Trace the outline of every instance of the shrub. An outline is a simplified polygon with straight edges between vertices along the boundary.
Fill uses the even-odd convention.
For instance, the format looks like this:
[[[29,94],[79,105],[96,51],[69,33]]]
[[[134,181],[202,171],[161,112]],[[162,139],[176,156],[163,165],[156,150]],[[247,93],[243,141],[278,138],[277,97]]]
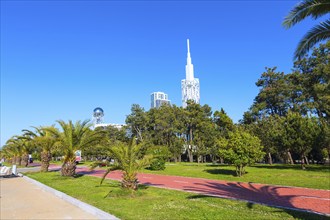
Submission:
[[[150,170],[163,170],[167,167],[165,167],[165,163],[170,154],[168,148],[161,146],[152,146],[147,150],[147,154],[149,154],[153,155],[153,159],[149,167]]]
[[[160,157],[157,157],[153,159],[150,165],[149,169],[152,170],[164,170],[165,168],[165,162],[164,158]]]

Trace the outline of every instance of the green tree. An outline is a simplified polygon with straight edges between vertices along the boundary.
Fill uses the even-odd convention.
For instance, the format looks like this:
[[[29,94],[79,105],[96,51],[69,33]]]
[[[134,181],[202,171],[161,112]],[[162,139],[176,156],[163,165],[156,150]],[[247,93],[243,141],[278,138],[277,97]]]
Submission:
[[[211,119],[212,113],[211,108],[207,105],[202,106],[199,104],[197,104],[190,100],[188,100],[187,105],[187,107],[182,111],[184,111],[184,115],[183,122],[186,130],[185,134],[187,142],[186,145],[186,149],[188,156],[190,162],[193,162],[193,154],[197,152],[198,150],[197,141],[198,140],[194,141],[195,134],[203,122],[212,120]]]
[[[308,17],[312,17],[313,19],[317,19],[322,16],[329,14],[330,10],[330,4],[329,0],[304,0],[295,6],[285,18],[283,22],[283,27],[290,28],[303,20]],[[294,58],[301,59],[313,46],[322,41],[330,38],[330,18],[313,27],[310,31],[305,34],[298,44],[297,48],[294,54]]]
[[[229,133],[228,138],[223,138],[223,137],[218,140],[219,149],[219,153],[220,157],[222,157],[227,161],[232,164],[236,167],[236,173],[239,177],[245,174],[245,167],[258,161],[262,159],[265,153],[262,150],[263,146],[262,146],[258,137],[252,135],[245,131],[239,129],[236,131]]]
[[[126,123],[128,126],[131,132],[133,137],[137,137],[141,143],[144,139],[144,135],[146,130],[148,120],[147,115],[145,111],[141,106],[137,104],[133,104],[131,108],[131,114],[126,117]]]
[[[146,153],[147,155],[151,155],[153,156],[153,160],[152,158],[149,168],[151,170],[163,170],[166,168],[165,165],[166,160],[171,156],[169,150],[166,146],[151,146],[153,147],[149,147]]]
[[[308,153],[312,150],[313,145],[317,138],[320,132],[320,126],[315,118],[304,117],[298,113],[290,112],[287,116],[284,121],[284,127],[286,135],[285,136],[285,145],[291,149],[295,152],[300,156],[301,164],[302,169],[305,169],[305,160],[308,161],[305,157],[306,157]]]
[[[46,127],[39,127],[41,128],[34,127],[35,131],[25,130],[23,130],[23,131],[25,135],[24,136],[28,138],[29,142],[36,147],[36,149],[40,152],[41,164],[41,172],[47,172],[50,164],[52,151],[56,150],[56,146],[57,140],[54,134],[57,130],[54,126],[50,126]]]
[[[29,166],[28,165],[29,154],[32,153],[33,145],[29,142],[27,137],[24,135],[20,135],[22,136],[14,136],[6,142],[9,143],[10,143],[12,147],[13,147],[12,152],[15,152],[16,164],[17,162],[20,167],[22,165],[22,161],[25,167]]]
[[[122,170],[123,172],[121,186],[126,189],[137,190],[138,186],[137,171],[149,165],[151,161],[152,156],[146,156],[140,157],[140,153],[142,145],[141,144],[137,145],[135,144],[135,140],[132,140],[130,144],[119,142],[115,143],[114,147],[109,148],[109,156],[115,158],[115,164],[109,164],[109,167],[103,176],[101,180],[101,185],[107,175],[112,171],[117,170]],[[99,163],[93,163],[92,168],[97,167]]]
[[[301,60],[296,61],[294,64],[294,69],[295,73],[299,79],[299,83],[296,83],[296,86],[301,86],[301,97],[303,101],[302,107],[306,110],[300,113],[310,112],[308,113],[312,114],[316,114],[320,119],[325,118],[329,123],[330,119],[330,41],[325,44],[321,44],[319,47],[314,49],[311,55]]]
[[[48,129],[46,130],[50,132],[55,135],[58,140],[63,153],[64,158],[61,170],[61,176],[74,176],[76,168],[75,155],[75,151],[82,149],[97,142],[101,138],[98,132],[93,132],[90,130],[91,124],[89,124],[89,119],[82,122],[78,120],[75,124],[71,120],[67,123],[62,120],[57,121],[63,131]]]
[[[206,162],[206,155],[210,155],[212,159],[213,154],[214,155],[218,155],[216,154],[215,154],[214,150],[216,147],[217,133],[215,129],[214,123],[212,122],[211,118],[205,118],[200,122],[199,122],[194,133],[194,138],[193,142],[196,147],[196,151],[195,153],[197,157],[197,162]]]
[[[147,131],[149,134],[148,136],[154,145],[161,145],[167,147],[172,154],[172,158],[176,161],[180,156],[181,158],[182,148],[183,144],[180,137],[181,129],[180,115],[183,110],[175,106],[163,105],[159,108],[152,108],[147,112],[149,121],[148,122],[148,127]]]
[[[261,140],[261,144],[264,146],[263,150],[266,154],[268,159],[267,159],[269,164],[272,165],[272,155],[280,152],[284,150],[285,153],[287,154],[288,151],[284,149],[283,144],[283,140],[284,130],[281,117],[277,116],[279,115],[273,115],[275,116],[271,116],[263,118],[262,119],[257,121],[256,123],[250,124],[249,128],[252,132],[255,135]]]
[[[283,72],[276,72],[276,67],[272,68],[266,68],[266,72],[262,73],[261,77],[256,83],[257,86],[260,87],[260,91],[256,98],[255,97],[254,103],[252,107],[254,111],[258,113],[259,118],[271,115],[278,115],[282,116],[286,115],[288,107],[287,100],[287,88],[285,80],[285,76]]]
[[[18,143],[17,142],[15,137],[10,137],[12,138],[8,139],[5,145],[2,150],[3,150],[2,152],[5,158],[10,160],[12,164],[17,164],[21,165],[21,161],[22,151],[21,145]]]
[[[323,152],[325,152],[328,154],[324,157],[330,159],[330,124],[325,121],[321,121],[321,132],[320,134],[322,138],[321,141],[321,147],[323,148]]]

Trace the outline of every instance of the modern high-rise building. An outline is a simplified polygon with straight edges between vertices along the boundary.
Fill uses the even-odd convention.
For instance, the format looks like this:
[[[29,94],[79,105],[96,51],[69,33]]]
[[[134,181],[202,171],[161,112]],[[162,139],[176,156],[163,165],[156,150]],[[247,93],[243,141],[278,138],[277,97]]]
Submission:
[[[168,95],[162,92],[153,92],[151,95],[151,108],[159,108],[161,105],[166,104],[170,105],[170,100],[168,100]]]
[[[200,85],[199,80],[198,78],[194,78],[194,71],[192,62],[190,54],[189,39],[187,39],[187,45],[188,51],[187,55],[186,74],[186,79],[181,80],[182,100],[182,106],[185,108],[187,106],[187,102],[188,100],[192,100],[196,103],[200,104]]]

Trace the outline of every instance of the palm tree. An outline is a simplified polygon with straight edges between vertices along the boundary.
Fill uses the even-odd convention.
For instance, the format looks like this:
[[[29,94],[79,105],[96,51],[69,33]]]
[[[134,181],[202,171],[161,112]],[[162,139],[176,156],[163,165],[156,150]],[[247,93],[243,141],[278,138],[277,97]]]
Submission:
[[[14,136],[8,140],[7,143],[10,147],[13,154],[13,164],[17,164],[20,166],[22,165],[22,161],[23,161],[25,166],[29,165],[28,164],[28,156],[31,150],[31,146],[32,147],[25,137],[21,136]]]
[[[302,2],[295,6],[285,18],[283,22],[283,27],[289,28],[293,26],[303,20],[307,17],[311,16],[314,20],[330,12],[330,0],[303,0]],[[330,39],[330,18],[313,27],[310,31],[305,34],[298,44],[294,56],[295,59],[300,59],[315,45],[320,42],[324,40]]]
[[[45,129],[56,136],[59,142],[60,147],[63,151],[64,155],[64,160],[62,165],[61,174],[63,176],[74,176],[76,167],[75,156],[75,151],[89,146],[93,144],[98,141],[100,137],[99,132],[94,132],[88,128],[92,127],[88,119],[82,122],[78,121],[74,124],[71,120],[67,123],[62,120],[57,120],[62,129],[62,133],[58,130]]]
[[[2,149],[2,156],[9,160],[10,160],[13,165],[18,161],[18,158],[21,158],[21,151],[18,145],[13,142],[13,138],[10,138],[6,143]]]
[[[111,157],[115,158],[115,163],[111,165],[107,170],[103,176],[101,180],[101,185],[108,173],[114,170],[122,170],[123,172],[122,180],[121,184],[122,188],[134,190],[138,190],[138,186],[137,171],[149,165],[151,161],[152,157],[148,155],[141,158],[140,153],[142,144],[136,145],[133,140],[130,144],[127,144],[120,142],[115,143],[115,145],[109,149],[110,155]],[[98,166],[100,164],[95,162],[92,166],[92,169]]]
[[[51,153],[56,147],[57,140],[53,134],[55,131],[56,133],[56,129],[53,125],[49,127],[42,127],[38,128],[34,127],[35,128],[35,132],[28,130],[23,130],[24,133],[26,137],[29,137],[29,139],[33,145],[37,146],[38,150],[42,152],[40,152],[41,160],[41,172],[47,172],[48,170],[51,159]]]

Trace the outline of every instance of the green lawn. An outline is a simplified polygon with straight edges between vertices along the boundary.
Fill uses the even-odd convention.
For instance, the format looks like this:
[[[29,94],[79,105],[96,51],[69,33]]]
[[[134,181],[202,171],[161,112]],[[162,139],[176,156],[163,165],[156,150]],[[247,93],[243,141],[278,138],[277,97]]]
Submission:
[[[233,181],[261,183],[268,184],[302,187],[320,189],[330,189],[330,166],[324,165],[310,165],[306,170],[302,170],[299,165],[273,165],[271,166],[266,164],[260,165],[256,165],[246,168],[247,173],[244,176],[240,177],[235,176],[235,169],[233,166],[223,165],[202,164],[192,163],[166,163],[166,170],[160,171],[143,170],[140,172],[148,173],[170,175],[205,178],[209,179]]]
[[[46,173],[31,173],[26,175],[56,189],[110,213],[122,219],[130,219],[134,220],[143,219],[167,219],[171,220],[190,219],[286,219],[328,219],[323,216],[307,213],[275,208],[227,199],[223,199],[177,191],[144,186],[133,196],[129,193],[119,187],[119,183],[115,181],[105,180],[104,184],[99,186],[100,179],[95,177],[83,176],[75,178],[67,177],[61,177],[58,172],[50,172]]]

